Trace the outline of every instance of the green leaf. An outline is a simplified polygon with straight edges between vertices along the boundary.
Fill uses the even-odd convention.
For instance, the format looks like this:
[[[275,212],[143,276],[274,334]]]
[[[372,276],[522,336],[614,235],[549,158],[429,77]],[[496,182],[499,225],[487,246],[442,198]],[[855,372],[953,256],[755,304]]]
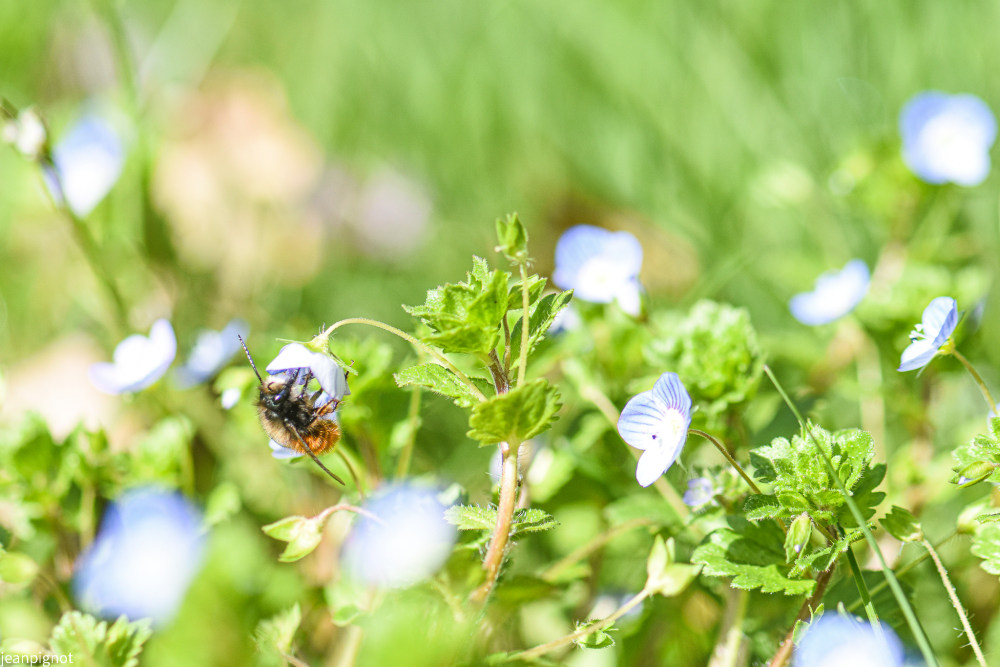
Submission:
[[[673,597],[680,593],[695,579],[703,566],[675,562],[675,550],[673,538],[669,539],[665,542],[658,534],[654,539],[654,543],[647,560],[647,579],[644,588],[648,591],[668,597]]]
[[[262,531],[269,536],[278,540],[288,542],[286,549],[279,557],[280,562],[291,562],[299,560],[313,551],[320,543],[325,522],[329,515],[322,514],[315,517],[309,518],[298,516],[290,516],[262,527]]]
[[[616,644],[609,632],[613,630],[613,626],[600,630],[596,630],[573,642],[582,648],[591,649],[600,649],[612,647]]]
[[[212,490],[207,498],[204,522],[206,527],[212,527],[225,521],[240,511],[241,503],[239,488],[232,482],[226,481],[221,483]]]
[[[909,542],[920,541],[923,537],[922,528],[912,513],[901,507],[893,506],[889,514],[882,518],[880,522],[884,529],[890,534],[897,539],[904,542]]]
[[[776,438],[768,445],[751,450],[750,457],[755,469],[754,474],[758,480],[771,485],[771,493],[783,509],[777,515],[783,518],[796,516],[806,511],[815,522],[826,524],[838,519],[850,526],[854,523],[835,480],[831,476],[811,437],[796,435],[790,441],[784,438]],[[831,462],[834,470],[847,489],[855,491],[852,496],[864,514],[870,517],[874,507],[885,495],[873,490],[884,476],[885,469],[881,464],[868,468],[874,452],[874,444],[869,433],[855,429],[841,430],[832,434],[816,425],[811,425],[810,430]],[[766,507],[767,501],[757,500],[752,508],[760,513],[773,512],[773,507]]]
[[[426,363],[407,368],[394,374],[394,379],[399,387],[415,385],[425,388],[451,399],[458,407],[468,408],[479,402],[478,398],[472,391],[470,387],[461,381],[450,371],[442,366],[432,363]]]
[[[511,536],[528,532],[540,532],[551,529],[557,526],[559,522],[551,515],[541,509],[535,508],[523,508],[515,511],[512,518]]]
[[[974,535],[971,552],[982,560],[980,566],[986,571],[995,575],[1000,575],[1000,523],[991,522],[979,525]]]
[[[970,486],[985,480],[1000,481],[1000,474],[996,474],[1000,466],[994,466],[990,469],[989,463],[1000,464],[1000,418],[995,417],[990,419],[988,433],[977,435],[970,441],[953,449],[953,457],[956,462],[955,470],[959,472],[953,482],[963,487]],[[958,479],[964,476],[964,480]]]
[[[258,623],[253,634],[253,639],[258,649],[264,652],[274,652],[287,655],[292,653],[293,640],[301,622],[301,612],[298,602],[292,607]]]
[[[528,235],[525,227],[515,212],[502,219],[498,218],[495,223],[498,244],[496,251],[502,253],[511,261],[515,263],[521,263],[526,262],[528,258],[527,249]]]
[[[420,306],[403,306],[406,311],[426,324],[432,331],[421,338],[426,342],[439,347],[446,352],[458,352],[485,355],[496,348],[500,338],[499,326],[507,309],[509,272],[490,271],[484,259],[474,257],[474,265],[465,282],[446,284],[428,292],[425,303]]]
[[[484,446],[501,442],[522,443],[547,430],[556,418],[556,414],[561,407],[558,390],[545,379],[538,379],[522,386],[517,387],[508,393],[495,396],[474,406],[469,422],[470,428],[467,436],[478,441]]]
[[[787,595],[809,595],[816,585],[812,579],[792,579],[785,561],[783,532],[772,522],[750,523],[738,517],[730,517],[730,527],[719,529],[710,534],[703,543],[696,548],[691,557],[692,562],[704,565],[702,574],[731,578],[732,586],[747,590],[760,589],[764,592],[773,593],[781,592]]]
[[[530,275],[527,280],[529,291],[529,308],[531,308],[538,300],[544,290],[547,283],[547,279],[536,275]],[[507,310],[521,310],[523,307],[523,299],[521,281],[519,280],[510,284],[508,292]]]
[[[445,510],[444,515],[445,519],[460,530],[483,530],[492,531],[496,524],[497,512],[496,507],[484,507],[472,505],[453,505]]]
[[[135,667],[144,644],[152,633],[149,620],[145,619],[130,623],[124,616],[120,617],[109,627],[106,621],[99,621],[92,616],[78,611],[71,611],[64,614],[52,632],[50,639],[50,647],[54,653],[64,655],[91,656],[94,664],[109,665],[113,667]]]
[[[531,313],[529,330],[528,347],[529,354],[540,341],[551,326],[559,312],[568,306],[572,298],[573,292],[571,290],[547,295],[541,299]],[[511,359],[517,359],[520,354],[523,321],[523,317],[514,325],[511,335]]]
[[[647,559],[647,589],[656,582],[673,560],[673,554],[669,551],[662,537],[658,535],[654,539],[653,545]]]
[[[767,494],[754,494],[746,497],[744,504],[744,513],[747,519],[752,521],[756,521],[778,517],[782,511],[782,505],[775,496]]]

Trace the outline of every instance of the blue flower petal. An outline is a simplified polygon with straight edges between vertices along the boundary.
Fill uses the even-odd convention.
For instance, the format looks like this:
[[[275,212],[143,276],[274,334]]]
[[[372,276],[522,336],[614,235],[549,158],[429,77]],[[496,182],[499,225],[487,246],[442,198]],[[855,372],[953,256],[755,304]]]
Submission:
[[[958,321],[957,302],[952,297],[937,297],[926,307],[922,315],[922,325],[925,334],[933,340],[933,344],[936,349],[944,344],[954,331]]]
[[[642,261],[642,246],[630,232],[611,232],[602,228],[588,225],[577,225],[566,231],[558,241],[556,249],[556,265],[553,275],[553,283],[564,289],[574,289],[576,298],[596,303],[609,303],[619,298],[624,308],[637,311],[637,279]]]
[[[704,477],[699,477],[688,480],[688,488],[684,493],[682,499],[685,504],[690,507],[699,507],[706,504],[712,500],[714,495],[714,488],[711,480]]]
[[[989,150],[996,138],[997,126],[992,112],[983,101],[972,95],[949,95],[935,90],[916,95],[902,109],[899,122],[903,145],[902,150],[903,160],[914,174],[926,182],[933,184],[952,182],[966,186],[979,185],[986,177],[990,169]]]
[[[117,346],[113,355],[113,363],[102,362],[93,364],[89,370],[90,381],[101,391],[111,394],[117,394],[139,391],[151,385],[163,375],[173,361],[176,354],[176,340],[173,329],[169,321],[165,319],[160,319],[153,323],[149,337],[136,334],[127,337]]]
[[[815,326],[830,323],[850,313],[866,295],[870,281],[870,273],[866,264],[861,259],[854,259],[847,263],[842,270],[826,272],[817,279],[813,291],[794,295],[788,304],[794,317],[804,324]]]
[[[656,447],[645,450],[637,463],[636,478],[639,484],[645,488],[655,483],[657,479],[663,475],[676,459],[680,452],[680,448],[671,449]]]
[[[643,486],[649,486],[671,466],[683,449],[691,419],[690,413],[691,399],[675,373],[664,373],[657,381],[652,390],[638,394],[629,400],[622,412],[617,425],[621,437],[630,445],[645,452],[640,458],[636,473],[637,480]]]
[[[932,341],[926,339],[922,339],[913,342],[905,349],[901,356],[901,363],[897,370],[901,372],[918,369],[927,365],[937,353],[938,347],[933,345]]]
[[[657,432],[666,415],[666,407],[661,400],[655,398],[652,390],[638,394],[629,400],[622,412],[617,425],[619,433],[624,441],[636,449],[645,450],[657,446]]]
[[[792,667],[900,667],[904,665],[905,653],[903,645],[891,628],[883,623],[880,636],[868,623],[832,612],[828,612],[811,622],[795,649]]]
[[[279,460],[296,458],[304,455],[304,454],[293,449],[285,447],[272,439],[269,441],[269,445],[272,451],[272,457]]]
[[[53,163],[61,185],[61,190],[50,172],[45,173],[47,184],[55,200],[60,204],[64,200],[79,217],[86,217],[107,194],[119,178],[124,164],[125,155],[122,140],[112,126],[104,118],[91,114],[81,119],[53,149]]]
[[[675,372],[665,372],[657,379],[652,391],[654,396],[668,408],[680,411],[690,424],[691,407],[692,403],[690,396]]]

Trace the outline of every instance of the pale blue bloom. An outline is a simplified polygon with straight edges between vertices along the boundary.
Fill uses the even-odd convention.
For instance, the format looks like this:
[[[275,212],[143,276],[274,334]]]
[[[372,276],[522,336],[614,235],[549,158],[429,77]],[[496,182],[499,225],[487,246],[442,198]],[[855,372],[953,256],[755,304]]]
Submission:
[[[54,147],[52,157],[55,174],[48,170],[44,173],[47,186],[58,204],[65,202],[74,213],[81,217],[87,216],[108,193],[119,178],[125,161],[125,153],[121,137],[106,119],[96,114],[88,114],[75,124],[70,130]]]
[[[170,622],[181,604],[189,585],[199,570],[204,552],[204,538],[200,512],[181,495],[154,488],[131,489],[108,507],[95,540],[77,562],[73,586],[76,597],[86,609],[108,618],[114,618],[123,614],[131,620],[149,618],[159,625]]]
[[[269,439],[269,445],[272,451],[272,457],[280,460],[297,458],[305,455],[304,453],[294,449],[286,447],[272,439]],[[316,398],[315,405],[320,406],[324,405],[330,401],[329,395],[324,392]],[[331,412],[319,417],[319,419],[327,420],[339,424],[339,420],[336,412]]]
[[[870,274],[867,266],[861,259],[855,259],[848,262],[842,270],[826,272],[817,278],[813,291],[797,294],[788,303],[794,317],[805,325],[820,325],[832,322],[850,313],[866,295],[870,281]]]
[[[556,250],[556,265],[552,277],[555,284],[564,290],[573,289],[575,298],[594,303],[610,303],[616,300],[624,311],[636,316],[641,310],[641,288],[638,277],[642,262],[642,247],[633,234],[623,231],[615,232],[589,225],[577,225],[567,230],[558,240]]]
[[[958,322],[957,304],[954,298],[941,296],[934,299],[925,309],[922,315],[922,322],[916,326],[910,336],[911,344],[903,351],[898,371],[907,371],[922,368],[928,364],[954,332]]]
[[[237,387],[230,387],[223,391],[220,397],[220,403],[224,410],[229,410],[233,408],[242,396],[242,390]]]
[[[176,340],[173,329],[169,321],[165,319],[159,319],[153,324],[148,337],[137,334],[133,334],[119,343],[114,352],[112,363],[102,362],[91,364],[89,371],[90,380],[97,388],[106,393],[117,394],[139,391],[151,385],[165,373],[174,359],[176,352]]]
[[[933,184],[952,182],[965,186],[978,186],[987,176],[991,166],[989,151],[996,137],[996,121],[990,108],[979,98],[970,94],[952,95],[936,91],[927,91],[914,96],[902,109],[899,122],[903,145],[902,149],[904,161],[913,173],[926,182]]]
[[[272,375],[300,370],[308,370],[316,379],[324,391],[339,402],[346,395],[350,394],[347,382],[347,373],[330,357],[324,354],[312,351],[300,343],[292,343],[284,346],[266,368],[267,372]]]
[[[714,496],[714,488],[711,480],[704,477],[699,477],[688,480],[688,489],[684,492],[682,499],[685,504],[690,507],[700,507],[712,501]]]
[[[637,464],[636,477],[641,486],[648,487],[664,474],[678,457],[685,443],[691,421],[691,399],[676,373],[668,372],[660,376],[652,390],[641,393],[629,400],[622,412],[617,425],[620,435],[629,445],[644,451]]]
[[[809,625],[794,651],[793,667],[903,667],[905,658],[904,648],[897,636],[885,623],[881,625],[882,639],[870,624],[851,617],[829,612],[816,619]]]
[[[247,337],[248,324],[239,318],[230,321],[222,331],[204,330],[199,333],[194,347],[185,363],[177,369],[178,383],[183,389],[205,382],[215,376],[241,348],[238,336]]]
[[[363,509],[378,517],[378,521],[361,514],[344,543],[342,559],[346,571],[365,584],[393,588],[409,586],[433,575],[448,560],[456,539],[456,529],[444,518],[445,507],[431,490],[406,484],[387,487],[368,500]]]

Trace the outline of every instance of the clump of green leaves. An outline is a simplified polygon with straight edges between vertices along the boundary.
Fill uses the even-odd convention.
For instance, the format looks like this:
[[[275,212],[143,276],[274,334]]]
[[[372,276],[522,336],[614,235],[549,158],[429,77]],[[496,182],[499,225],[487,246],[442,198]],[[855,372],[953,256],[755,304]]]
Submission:
[[[988,480],[997,481],[996,473],[1000,466],[1000,418],[992,417],[989,423],[989,433],[977,435],[969,442],[956,448],[953,453],[957,465],[953,468],[956,474],[951,481],[964,488]]]
[[[50,643],[51,650],[58,655],[69,655],[78,656],[85,662],[89,660],[90,664],[112,667],[134,667],[139,664],[139,656],[145,643],[153,633],[148,619],[130,623],[126,617],[119,617],[112,625],[105,621],[100,621],[92,616],[78,611],[72,611],[64,614],[52,632]]]
[[[748,313],[745,309],[703,299],[696,303],[687,314],[669,313],[654,318],[653,337],[646,347],[645,355],[651,367],[671,370],[677,373],[690,394],[708,428],[715,429],[723,425],[725,415],[743,406],[755,393],[762,375],[764,358]]]

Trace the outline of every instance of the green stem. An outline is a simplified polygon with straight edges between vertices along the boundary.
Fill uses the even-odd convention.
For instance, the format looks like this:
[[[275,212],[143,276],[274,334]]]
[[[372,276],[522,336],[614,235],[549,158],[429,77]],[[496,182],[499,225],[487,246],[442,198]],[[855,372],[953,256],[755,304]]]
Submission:
[[[974,632],[970,624],[966,613],[949,578],[947,570],[940,559],[932,543],[925,537],[920,541],[933,560],[943,584],[948,594],[952,604],[962,623],[966,636],[980,666],[987,667],[985,659]]]
[[[422,393],[419,387],[413,387],[410,399],[407,416],[407,438],[402,450],[400,456],[397,466],[396,475],[397,478],[402,478],[406,476],[408,472],[416,440],[416,436],[419,425],[419,413]]]
[[[992,411],[995,416],[1000,416],[1000,412],[997,411],[997,405],[983,379],[964,355],[961,354],[952,343],[950,353],[963,364],[978,385]]]
[[[901,577],[930,557],[929,553],[925,553],[899,568],[896,572],[897,577]],[[888,586],[888,582],[884,580],[871,588],[870,593],[873,597],[877,595]],[[958,531],[954,531],[950,535],[938,542],[936,546],[939,547],[958,535]],[[854,601],[846,607],[849,612],[854,612],[861,603],[860,599]]]
[[[928,667],[937,667],[939,664],[924,631],[896,577],[886,560],[871,532],[867,527],[867,523],[839,476],[833,468],[829,458],[813,434],[810,425],[803,418],[769,367],[765,363],[764,370],[785,402],[815,445],[826,465],[828,472],[837,485],[845,500],[857,525],[861,527],[862,531],[869,546],[878,559],[887,582],[927,663]]]
[[[849,544],[846,553],[848,562],[867,616],[873,628],[880,632],[880,625],[877,613],[874,608],[869,591],[863,577],[863,574],[850,545]]]
[[[461,371],[444,356],[439,352],[406,332],[379,321],[366,318],[349,318],[338,322],[332,325],[324,332],[325,337],[331,335],[333,331],[345,325],[352,324],[363,324],[378,328],[393,334],[402,339],[436,359],[470,389],[470,390],[481,402],[487,399],[474,383]]]
[[[698,435],[712,442],[720,452],[744,480],[755,494],[761,494],[762,492],[736,460],[732,456],[724,445],[711,435],[703,431],[696,429],[689,429],[689,433]]]
[[[521,280],[522,304],[522,320],[521,341],[517,380],[518,387],[522,385],[526,375],[526,369],[529,337],[530,331],[530,298],[526,264],[524,261],[519,264]]]
[[[646,589],[644,589],[627,601],[617,610],[607,617],[582,626],[574,632],[560,638],[525,651],[512,654],[505,661],[509,662],[515,660],[526,661],[539,657],[559,648],[570,644],[589,635],[612,626],[616,621],[640,604],[652,593]]]
[[[708,667],[737,667],[740,661],[741,651],[745,636],[742,627],[745,619],[748,606],[749,594],[748,590],[731,588],[728,592],[727,606],[721,632]]]
[[[619,535],[639,527],[653,525],[653,521],[646,518],[636,518],[612,527],[562,558],[544,571],[539,578],[548,581],[554,581],[564,571],[577,562],[585,558],[595,551],[599,549]]]
[[[791,656],[794,646],[794,633],[796,625],[799,621],[804,621],[810,618],[822,599],[836,567],[832,564],[828,569],[820,573],[816,579],[816,586],[812,595],[803,602],[797,615],[778,650],[769,662],[767,667],[784,667]]]
[[[515,503],[518,480],[518,465],[517,461],[519,444],[503,442],[499,445],[502,457],[501,479],[497,511],[497,520],[482,567],[486,570],[486,581],[472,593],[471,600],[480,603],[484,602],[492,590],[497,580],[504,557],[510,534]]]

